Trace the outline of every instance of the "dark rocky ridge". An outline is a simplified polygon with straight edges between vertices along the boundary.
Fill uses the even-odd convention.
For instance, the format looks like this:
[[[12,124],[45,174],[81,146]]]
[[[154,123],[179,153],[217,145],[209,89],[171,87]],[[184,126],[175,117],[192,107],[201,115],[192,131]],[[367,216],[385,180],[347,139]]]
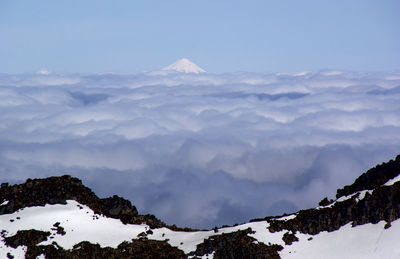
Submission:
[[[80,179],[66,175],[59,177],[51,177],[43,179],[29,179],[23,184],[9,186],[3,183],[0,189],[0,202],[8,199],[9,203],[0,207],[0,215],[12,213],[24,207],[39,206],[44,206],[47,204],[66,204],[66,200],[75,200],[82,204],[86,205],[92,209],[95,213],[104,215],[108,217],[119,219],[125,224],[129,223],[134,224],[146,223],[153,228],[165,227],[167,225],[153,215],[139,215],[136,207],[132,205],[130,201],[115,195],[112,197],[101,199],[96,196],[89,188],[83,185]]]
[[[346,186],[342,189],[338,189],[337,192],[336,198],[339,198],[343,196],[347,196],[355,193],[362,190],[372,190],[380,186],[385,183],[389,180],[392,179],[400,174],[400,154],[393,160],[388,161],[390,162],[383,163],[372,168],[358,177],[353,184]]]
[[[204,240],[204,242],[198,245],[196,251],[189,254],[195,258],[198,258],[198,256],[203,256],[214,252],[214,259],[233,258],[231,259],[237,258],[256,259],[269,258],[273,259],[280,258],[278,252],[284,248],[279,245],[267,245],[260,243],[253,243],[257,240],[252,237],[248,236],[248,234],[255,233],[249,228],[245,230],[240,230],[235,232],[212,236]]]
[[[390,227],[390,223],[400,217],[400,182],[397,182],[390,186],[383,186],[388,180],[392,179],[400,174],[400,156],[397,156],[395,160],[391,160],[387,163],[383,163],[369,170],[356,179],[353,184],[338,190],[338,197],[353,195],[346,200],[337,202],[330,207],[323,207],[319,209],[314,209],[302,210],[298,212],[295,218],[286,221],[278,220],[275,218],[266,218],[270,223],[269,231],[274,232],[284,230],[289,230],[295,233],[297,231],[308,234],[315,235],[322,231],[333,231],[338,229],[351,221],[353,226],[371,223],[377,223],[382,220],[387,222],[386,227]],[[358,192],[363,190],[370,190],[371,194],[367,192],[361,200],[358,200],[359,194]],[[325,199],[320,204],[328,205],[332,202]]]
[[[36,230],[20,230],[14,235],[10,237],[6,237],[4,238],[5,242],[6,245],[15,248],[22,245],[33,246],[35,246],[41,242],[47,240],[51,233],[49,232],[40,231]]]

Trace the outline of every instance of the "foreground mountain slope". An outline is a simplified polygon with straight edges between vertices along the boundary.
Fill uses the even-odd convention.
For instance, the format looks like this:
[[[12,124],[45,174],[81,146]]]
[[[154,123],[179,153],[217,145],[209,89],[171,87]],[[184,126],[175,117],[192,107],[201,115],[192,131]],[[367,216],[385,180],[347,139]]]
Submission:
[[[0,258],[189,258],[400,258],[400,248],[397,244],[400,234],[400,155],[394,160],[376,166],[360,176],[354,183],[339,190],[335,201],[326,199],[322,200],[319,207],[279,217],[268,217],[233,227],[227,227],[206,231],[198,231],[168,226],[153,215],[140,215],[130,202],[117,196],[104,199],[99,198],[77,178],[67,176],[28,180],[24,184],[10,186],[2,183],[0,191]]]

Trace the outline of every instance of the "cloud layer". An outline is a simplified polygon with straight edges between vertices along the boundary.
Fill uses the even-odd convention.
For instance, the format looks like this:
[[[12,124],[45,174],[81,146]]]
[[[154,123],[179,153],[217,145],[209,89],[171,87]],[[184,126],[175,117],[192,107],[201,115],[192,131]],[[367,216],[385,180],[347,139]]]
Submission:
[[[313,206],[326,195],[333,196],[337,188],[350,183],[367,168],[395,156],[400,150],[400,73],[365,73],[325,70],[318,72],[267,74],[237,73],[216,75],[203,73],[199,75],[157,72],[130,75],[104,74],[89,75],[44,73],[12,75],[0,74],[0,181],[18,182],[30,177],[41,177],[68,173],[79,177],[96,192],[103,196],[117,194],[127,197],[144,213],[153,213],[170,224],[197,227],[208,227],[245,221],[251,218],[292,211]]]

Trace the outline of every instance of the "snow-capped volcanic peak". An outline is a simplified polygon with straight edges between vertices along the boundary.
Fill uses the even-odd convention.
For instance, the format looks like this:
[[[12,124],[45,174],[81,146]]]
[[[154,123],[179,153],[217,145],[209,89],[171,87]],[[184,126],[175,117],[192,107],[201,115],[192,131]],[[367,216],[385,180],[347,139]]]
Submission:
[[[170,71],[174,71],[184,73],[194,73],[199,74],[197,73],[202,73],[207,72],[189,60],[185,58],[183,58],[179,60],[168,66],[164,68],[163,69],[163,70]]]

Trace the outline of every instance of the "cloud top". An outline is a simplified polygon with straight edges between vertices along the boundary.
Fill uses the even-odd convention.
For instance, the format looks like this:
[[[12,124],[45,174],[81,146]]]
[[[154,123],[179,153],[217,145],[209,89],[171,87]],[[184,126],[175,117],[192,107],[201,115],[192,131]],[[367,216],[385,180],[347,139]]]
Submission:
[[[106,74],[90,74],[86,75],[47,73],[10,75],[0,74],[0,181],[21,181],[28,177],[38,177],[68,173],[83,178],[88,185],[101,195],[119,194],[131,199],[140,211],[154,213],[168,223],[198,227],[210,227],[221,224],[231,224],[252,218],[292,211],[297,209],[315,206],[317,201],[327,195],[333,196],[337,187],[351,183],[363,170],[400,152],[400,73],[359,73],[344,71],[325,70],[318,72],[305,72],[270,74],[238,73],[226,74],[145,73],[130,75]]]

